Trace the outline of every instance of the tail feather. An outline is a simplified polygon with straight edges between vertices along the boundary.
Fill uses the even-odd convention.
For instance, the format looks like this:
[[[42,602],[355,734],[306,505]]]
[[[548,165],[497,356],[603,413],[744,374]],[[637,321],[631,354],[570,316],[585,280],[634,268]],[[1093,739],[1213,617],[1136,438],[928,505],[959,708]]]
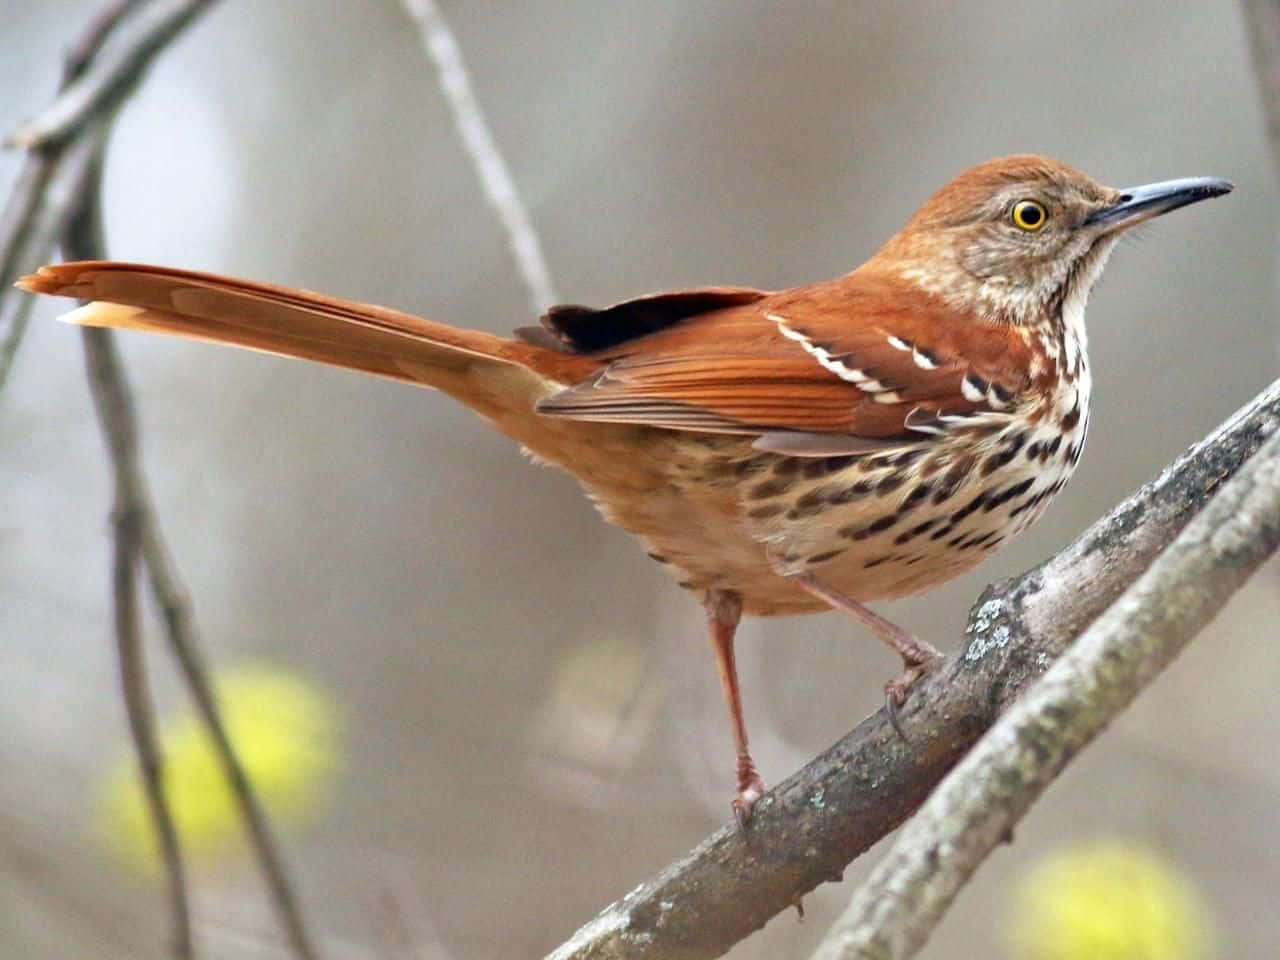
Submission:
[[[17,283],[30,292],[67,296],[94,301],[62,317],[76,324],[150,331],[312,360],[442,389],[468,403],[464,374],[477,366],[511,366],[527,372],[533,394],[589,376],[592,366],[586,359],[478,331],[455,328],[382,307],[357,303],[305,291],[168,268],[105,261],[68,263],[44,267]]]

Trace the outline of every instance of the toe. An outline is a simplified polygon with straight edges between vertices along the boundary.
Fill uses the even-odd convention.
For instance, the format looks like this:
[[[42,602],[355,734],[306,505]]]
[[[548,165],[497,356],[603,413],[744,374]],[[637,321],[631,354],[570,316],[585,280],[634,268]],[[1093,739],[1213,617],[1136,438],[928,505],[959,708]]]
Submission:
[[[763,795],[765,791],[765,785],[762,779],[757,775],[747,782],[739,785],[739,790],[732,803],[732,808],[740,829],[745,830],[751,818],[752,811],[756,803]]]

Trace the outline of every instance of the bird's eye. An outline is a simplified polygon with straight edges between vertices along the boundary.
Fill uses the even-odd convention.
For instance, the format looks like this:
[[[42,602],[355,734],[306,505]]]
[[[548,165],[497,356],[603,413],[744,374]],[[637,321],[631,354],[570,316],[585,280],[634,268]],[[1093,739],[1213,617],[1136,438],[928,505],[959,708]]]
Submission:
[[[1048,219],[1047,209],[1040,203],[1033,200],[1021,200],[1013,205],[1010,215],[1013,224],[1022,230],[1029,232],[1036,232],[1044,226]]]

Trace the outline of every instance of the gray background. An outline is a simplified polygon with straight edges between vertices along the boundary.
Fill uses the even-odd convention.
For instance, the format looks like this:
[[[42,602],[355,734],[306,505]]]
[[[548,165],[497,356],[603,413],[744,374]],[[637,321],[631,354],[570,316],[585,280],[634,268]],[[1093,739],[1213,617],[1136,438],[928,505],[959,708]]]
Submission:
[[[216,663],[257,654],[307,674],[343,703],[347,768],[321,824],[287,836],[288,855],[317,924],[351,956],[394,954],[386,904],[411,922],[426,957],[534,956],[727,819],[732,751],[699,610],[621,533],[601,524],[567,477],[529,466],[506,440],[439,396],[316,366],[150,338],[124,337],[156,499]],[[1119,250],[1089,309],[1096,389],[1089,447],[1076,478],[1034,530],[972,575],[885,612],[948,648],[982,585],[1046,557],[1276,376],[1274,224],[1278,200],[1240,11],[1230,2],[1037,3],[474,2],[445,4],[491,122],[529,205],[562,297],[589,304],[691,283],[785,286],[842,273],[869,255],[936,186],[969,164],[1009,151],[1049,152],[1116,186],[1199,173],[1235,179],[1233,197],[1171,216]],[[304,286],[501,332],[530,321],[524,292],[458,143],[415,30],[395,2],[226,0],[167,53],[118,123],[105,176],[110,254]],[[109,634],[107,475],[74,335],[42,305],[0,405],[0,771],[0,956],[127,957],[161,952],[162,898],[153,884],[120,871],[90,836],[92,791],[125,737]],[[1275,754],[1279,566],[1258,575],[1186,656],[1062,777],[962,897],[922,956],[934,959],[1001,955],[1012,886],[1030,861],[1062,844],[1115,835],[1152,845],[1192,877],[1215,912],[1222,957],[1265,956],[1280,938],[1280,774]],[[851,624],[832,615],[746,623],[739,644],[749,723],[764,776],[776,783],[874,709],[895,661]],[[0,47],[0,128],[10,129],[48,102],[61,51],[97,2],[6,0]],[[235,860],[197,875],[200,928],[214,956],[274,955],[270,921],[247,865]],[[804,956],[880,849],[806,900],[806,922],[785,914],[733,953],[734,958]],[[181,702],[160,646],[153,657],[163,710]],[[11,185],[18,159],[0,155],[0,190]]]

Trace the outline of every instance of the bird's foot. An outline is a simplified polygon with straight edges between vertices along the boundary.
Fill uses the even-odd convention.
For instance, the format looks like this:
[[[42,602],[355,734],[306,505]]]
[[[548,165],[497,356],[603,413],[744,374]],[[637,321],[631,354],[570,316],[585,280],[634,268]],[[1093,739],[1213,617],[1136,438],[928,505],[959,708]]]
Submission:
[[[913,636],[906,635],[909,642],[894,645],[902,653],[904,661],[904,671],[885,684],[886,704],[886,713],[891,725],[904,742],[910,742],[900,722],[898,710],[905,702],[911,688],[942,661],[942,654],[937,649]]]
[[[745,831],[749,823],[754,805],[762,797],[766,790],[766,785],[749,759],[744,764],[740,761],[738,773],[738,789],[731,805],[740,830]]]

